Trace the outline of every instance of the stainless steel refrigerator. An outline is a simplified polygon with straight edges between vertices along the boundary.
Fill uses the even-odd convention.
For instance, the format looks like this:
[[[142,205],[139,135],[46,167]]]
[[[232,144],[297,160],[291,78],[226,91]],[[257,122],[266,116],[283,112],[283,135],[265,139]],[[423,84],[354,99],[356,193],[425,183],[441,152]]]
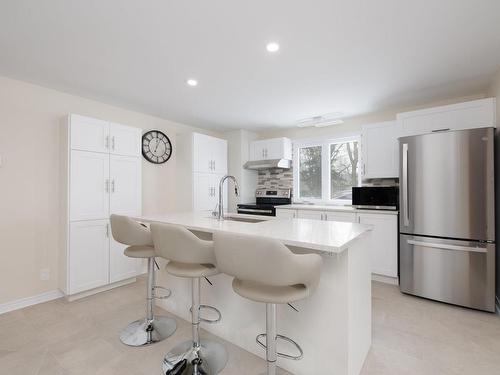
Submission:
[[[450,131],[399,138],[400,171],[400,288],[402,292],[448,303],[494,312],[495,307],[495,215],[494,192],[494,128],[481,128],[472,130]]]

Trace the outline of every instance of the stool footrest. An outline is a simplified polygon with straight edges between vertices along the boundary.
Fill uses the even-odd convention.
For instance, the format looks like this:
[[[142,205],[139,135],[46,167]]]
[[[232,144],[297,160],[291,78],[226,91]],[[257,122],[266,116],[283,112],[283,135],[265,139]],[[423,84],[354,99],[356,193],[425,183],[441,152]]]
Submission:
[[[217,314],[217,318],[215,319],[210,319],[202,318],[201,315],[199,319],[201,323],[202,322],[210,324],[214,324],[220,322],[222,318],[222,314],[221,313],[218,309],[214,307],[209,305],[204,305],[202,303],[199,307],[199,309],[200,313],[203,309],[210,310],[216,313]],[[192,306],[190,309],[190,312],[192,312]]]
[[[287,342],[293,345],[298,349],[299,355],[292,355],[284,353],[278,352],[275,354],[279,357],[280,357],[293,360],[299,360],[303,358],[303,351],[299,344],[293,340],[285,336],[277,334],[276,337],[277,340],[282,340]],[[267,349],[267,334],[263,333],[265,334],[261,334],[257,335],[256,340],[257,344],[262,347],[262,348]],[[265,343],[261,340],[266,337],[266,343]]]
[[[156,292],[156,290],[161,290],[165,292],[166,292],[166,294],[161,296],[158,296],[155,294],[153,298],[156,299],[165,299],[169,298],[172,294],[172,292],[170,289],[160,286],[153,286],[153,290]]]

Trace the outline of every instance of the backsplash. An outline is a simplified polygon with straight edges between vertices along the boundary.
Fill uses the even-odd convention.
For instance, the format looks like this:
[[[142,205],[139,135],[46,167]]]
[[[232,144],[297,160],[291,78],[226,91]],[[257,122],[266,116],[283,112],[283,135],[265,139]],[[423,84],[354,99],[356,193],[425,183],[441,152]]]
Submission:
[[[274,168],[272,169],[258,170],[258,184],[257,188],[271,188],[269,189],[278,188],[286,188],[293,189],[293,171],[291,168],[289,169]]]

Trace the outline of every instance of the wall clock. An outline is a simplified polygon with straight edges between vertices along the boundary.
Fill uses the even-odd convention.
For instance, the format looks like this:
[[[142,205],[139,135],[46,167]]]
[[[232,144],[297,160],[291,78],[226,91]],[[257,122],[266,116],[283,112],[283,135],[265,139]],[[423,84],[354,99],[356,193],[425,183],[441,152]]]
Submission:
[[[152,130],[145,133],[142,137],[142,154],[145,159],[152,163],[157,164],[161,164],[166,162],[171,157],[172,151],[172,147],[171,143],[169,139],[163,132],[156,130]]]

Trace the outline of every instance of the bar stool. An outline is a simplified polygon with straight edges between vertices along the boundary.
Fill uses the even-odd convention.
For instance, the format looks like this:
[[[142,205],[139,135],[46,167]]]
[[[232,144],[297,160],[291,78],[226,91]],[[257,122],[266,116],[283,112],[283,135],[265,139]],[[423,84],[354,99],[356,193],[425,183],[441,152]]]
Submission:
[[[124,251],[125,255],[132,258],[148,258],[147,302],[146,307],[146,318],[137,320],[131,323],[121,332],[120,339],[124,344],[131,346],[140,346],[152,344],[161,341],[170,336],[174,333],[177,327],[175,320],[165,316],[157,315],[153,315],[153,307],[154,299],[159,299],[168,298],[171,294],[168,289],[155,285],[155,258],[156,254],[152,240],[151,233],[147,227],[128,217],[113,214],[110,217],[111,228],[114,239],[118,242],[129,246]],[[156,289],[162,289],[168,291],[168,294],[164,296],[156,296]]]
[[[305,298],[313,294],[319,282],[322,260],[320,256],[315,254],[298,255],[293,253],[284,245],[276,240],[247,235],[222,232],[216,232],[214,236],[215,253],[219,270],[234,277],[232,285],[235,292],[245,298],[266,304],[266,334],[259,334],[256,338],[257,343],[266,350],[267,368],[267,375],[276,375],[277,356],[298,361],[303,355],[302,348],[294,341],[288,337],[277,334],[276,322],[277,318],[277,304],[285,304]],[[277,339],[288,341],[296,347],[299,354],[293,355],[277,352]],[[261,341],[265,338],[266,342]]]
[[[166,267],[167,272],[174,276],[191,279],[192,297],[191,313],[192,331],[192,339],[175,346],[165,357],[163,363],[163,370],[166,375],[214,375],[218,373],[225,367],[228,357],[225,347],[216,341],[200,339],[199,330],[199,322],[218,323],[222,317],[220,311],[211,306],[200,305],[200,279],[220,273],[216,267],[213,242],[200,239],[187,229],[175,225],[152,223],[151,230],[156,253],[161,257],[169,261]],[[200,317],[201,309],[209,309],[219,316],[213,320]]]

